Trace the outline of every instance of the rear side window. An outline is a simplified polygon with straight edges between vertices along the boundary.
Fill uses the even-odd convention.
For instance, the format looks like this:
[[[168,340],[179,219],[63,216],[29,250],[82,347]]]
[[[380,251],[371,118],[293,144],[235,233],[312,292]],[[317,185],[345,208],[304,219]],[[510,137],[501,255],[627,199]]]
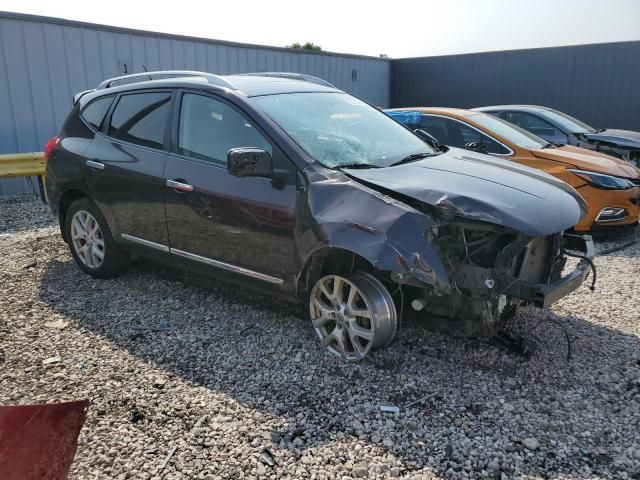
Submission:
[[[119,100],[112,114],[108,134],[114,138],[144,146],[159,149],[163,148],[164,138],[170,108],[171,92],[156,92],[124,95]]]
[[[103,120],[113,100],[113,96],[100,98],[92,102],[83,109],[80,116],[88,123],[96,129],[100,129]]]
[[[511,152],[499,143],[483,133],[459,121],[449,118],[423,115],[420,125],[420,128],[426,131],[442,144],[459,148],[465,148],[465,145],[473,142],[477,142],[485,146],[487,153],[504,155]]]

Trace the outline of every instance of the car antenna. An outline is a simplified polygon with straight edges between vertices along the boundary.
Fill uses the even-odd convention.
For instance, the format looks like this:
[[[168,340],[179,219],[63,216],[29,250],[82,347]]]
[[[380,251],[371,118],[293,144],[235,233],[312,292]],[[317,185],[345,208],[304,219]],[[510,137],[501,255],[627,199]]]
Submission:
[[[148,70],[146,66],[146,65],[143,64],[142,67],[146,73],[147,71],[148,73]],[[149,80],[152,80],[152,78],[150,74],[149,76]]]

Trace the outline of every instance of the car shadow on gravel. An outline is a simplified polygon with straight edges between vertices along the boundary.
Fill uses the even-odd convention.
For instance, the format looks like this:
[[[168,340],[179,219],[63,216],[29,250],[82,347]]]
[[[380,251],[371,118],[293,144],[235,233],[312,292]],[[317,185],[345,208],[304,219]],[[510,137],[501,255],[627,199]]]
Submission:
[[[271,433],[270,449],[276,459],[283,450],[300,457],[310,450],[357,437],[369,447],[378,450],[381,459],[393,454],[406,473],[424,468],[451,475],[465,468],[497,475],[501,473],[536,475],[576,473],[576,465],[588,466],[590,474],[610,474],[625,438],[638,436],[624,411],[640,396],[640,338],[616,330],[605,328],[578,317],[560,317],[549,311],[526,310],[519,316],[520,324],[535,327],[538,349],[529,361],[494,343],[460,338],[427,330],[417,319],[409,318],[403,324],[397,341],[359,364],[348,364],[322,350],[300,307],[201,276],[143,261],[120,278],[100,282],[82,273],[71,260],[47,263],[39,292],[42,300],[76,325],[110,341],[123,350],[178,377],[231,398],[245,406],[281,418],[285,427]],[[521,457],[522,463],[518,468],[508,462],[485,466],[493,458],[502,459],[500,452]],[[381,413],[380,405],[400,407],[400,413]],[[567,361],[567,330],[571,339],[572,359]],[[349,461],[349,451],[336,452],[339,461]],[[526,447],[524,440],[532,437],[539,445]]]

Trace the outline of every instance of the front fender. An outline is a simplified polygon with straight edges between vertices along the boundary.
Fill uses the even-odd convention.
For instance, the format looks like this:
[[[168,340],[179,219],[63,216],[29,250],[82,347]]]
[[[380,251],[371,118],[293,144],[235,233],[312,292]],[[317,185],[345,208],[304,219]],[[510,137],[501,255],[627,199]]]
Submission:
[[[442,292],[448,292],[450,287],[447,272],[439,257],[437,247],[430,231],[435,222],[427,215],[403,203],[341,175],[333,178],[309,183],[307,207],[311,209],[309,218],[314,219],[298,237],[305,264],[316,254],[324,248],[334,248],[349,251],[365,259],[378,271],[388,273],[393,281],[400,284],[409,284],[423,287],[430,286]]]

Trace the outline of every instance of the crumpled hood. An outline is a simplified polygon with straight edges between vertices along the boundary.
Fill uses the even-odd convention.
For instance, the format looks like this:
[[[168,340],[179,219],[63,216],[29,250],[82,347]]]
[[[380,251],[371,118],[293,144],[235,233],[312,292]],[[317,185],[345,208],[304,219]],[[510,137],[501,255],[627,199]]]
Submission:
[[[614,129],[607,129],[601,132],[595,133],[580,134],[590,140],[598,142],[607,142],[619,147],[637,148],[640,149],[640,132]]]
[[[533,155],[539,158],[561,162],[580,169],[602,173],[621,177],[636,178],[640,178],[640,171],[634,166],[623,160],[600,154],[595,154],[589,150],[570,146],[561,146],[563,147],[544,149],[534,149],[530,150]]]
[[[567,184],[541,171],[486,155],[473,153],[452,147],[448,152],[407,164],[379,169],[344,169],[346,174],[365,183],[391,190],[462,217],[489,222],[511,228],[531,237],[544,236],[562,231],[578,223],[586,213],[586,204],[577,192]]]

